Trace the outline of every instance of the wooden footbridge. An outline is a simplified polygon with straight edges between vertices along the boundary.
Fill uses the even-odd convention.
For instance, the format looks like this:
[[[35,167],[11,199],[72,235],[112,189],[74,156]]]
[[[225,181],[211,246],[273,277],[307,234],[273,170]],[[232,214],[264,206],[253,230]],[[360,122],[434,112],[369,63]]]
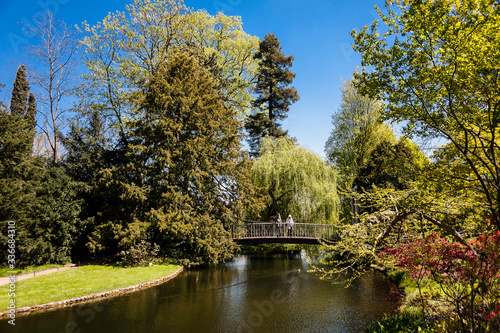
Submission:
[[[233,225],[232,230],[232,237],[235,242],[241,245],[253,245],[278,243],[301,244],[320,244],[326,242],[331,242],[335,240],[336,230],[333,225],[305,223],[294,223],[293,230],[288,230],[287,226],[284,222],[280,229],[276,228],[275,222],[260,222],[258,223],[246,223]]]

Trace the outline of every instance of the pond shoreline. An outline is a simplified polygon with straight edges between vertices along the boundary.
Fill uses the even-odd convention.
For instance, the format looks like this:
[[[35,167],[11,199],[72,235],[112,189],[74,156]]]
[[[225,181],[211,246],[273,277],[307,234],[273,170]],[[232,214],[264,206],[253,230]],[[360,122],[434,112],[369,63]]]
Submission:
[[[70,307],[79,304],[101,300],[105,298],[117,296],[128,293],[144,289],[164,283],[174,278],[184,270],[184,267],[181,267],[169,275],[155,280],[141,283],[136,285],[125,287],[90,295],[77,297],[60,301],[52,302],[44,304],[35,305],[22,307],[23,308],[16,309],[16,315],[26,315],[37,312],[49,310],[57,308]],[[10,311],[6,311],[0,312],[0,319],[2,319],[10,314]]]

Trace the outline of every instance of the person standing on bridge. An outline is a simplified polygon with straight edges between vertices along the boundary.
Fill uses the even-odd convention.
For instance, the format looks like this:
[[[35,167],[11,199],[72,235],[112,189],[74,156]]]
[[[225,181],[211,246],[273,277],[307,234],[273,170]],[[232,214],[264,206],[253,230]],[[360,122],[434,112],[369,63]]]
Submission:
[[[278,213],[275,219],[276,233],[277,237],[279,237],[281,236],[281,232],[282,220],[280,214]]]
[[[289,215],[285,223],[288,231],[288,237],[291,237],[292,235],[294,224],[294,223],[293,219],[291,215]]]

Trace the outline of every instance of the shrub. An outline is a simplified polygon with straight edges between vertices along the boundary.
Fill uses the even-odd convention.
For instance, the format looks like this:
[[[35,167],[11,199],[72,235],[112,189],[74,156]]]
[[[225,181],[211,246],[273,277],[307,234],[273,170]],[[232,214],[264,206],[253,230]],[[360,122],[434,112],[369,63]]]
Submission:
[[[383,253],[385,257],[394,260],[396,266],[409,272],[409,277],[417,284],[418,294],[415,298],[425,312],[438,316],[443,323],[453,331],[457,328],[464,332],[488,332],[500,322],[500,290],[498,284],[500,277],[500,231],[492,234],[481,234],[465,243],[452,242],[435,234],[407,244],[402,244]],[[427,291],[424,284],[432,286],[439,293]]]
[[[381,320],[372,324],[366,331],[366,333],[383,333],[406,332],[418,332],[428,328],[428,326],[425,320],[421,314],[414,313],[410,312],[403,312],[398,314],[390,316],[386,316]]]
[[[126,266],[146,266],[150,263],[157,261],[157,256],[159,252],[160,248],[157,244],[152,244],[143,240],[136,245],[132,245],[127,251],[123,251],[120,253],[122,257],[123,263]]]

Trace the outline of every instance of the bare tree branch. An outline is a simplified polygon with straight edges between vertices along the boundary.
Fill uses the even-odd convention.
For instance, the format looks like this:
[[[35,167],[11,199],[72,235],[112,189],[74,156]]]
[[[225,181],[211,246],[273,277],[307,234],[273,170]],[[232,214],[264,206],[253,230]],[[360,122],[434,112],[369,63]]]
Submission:
[[[39,88],[38,100],[42,103],[41,113],[45,121],[43,125],[39,127],[50,146],[53,162],[57,163],[61,156],[61,148],[59,143],[58,134],[63,131],[72,108],[71,100],[75,93],[78,86],[75,71],[76,64],[75,56],[78,50],[77,35],[78,31],[69,27],[62,21],[54,17],[51,12],[46,12],[38,18],[37,26],[26,26],[27,32],[35,37],[39,44],[28,48],[28,53],[36,62],[31,81]]]

